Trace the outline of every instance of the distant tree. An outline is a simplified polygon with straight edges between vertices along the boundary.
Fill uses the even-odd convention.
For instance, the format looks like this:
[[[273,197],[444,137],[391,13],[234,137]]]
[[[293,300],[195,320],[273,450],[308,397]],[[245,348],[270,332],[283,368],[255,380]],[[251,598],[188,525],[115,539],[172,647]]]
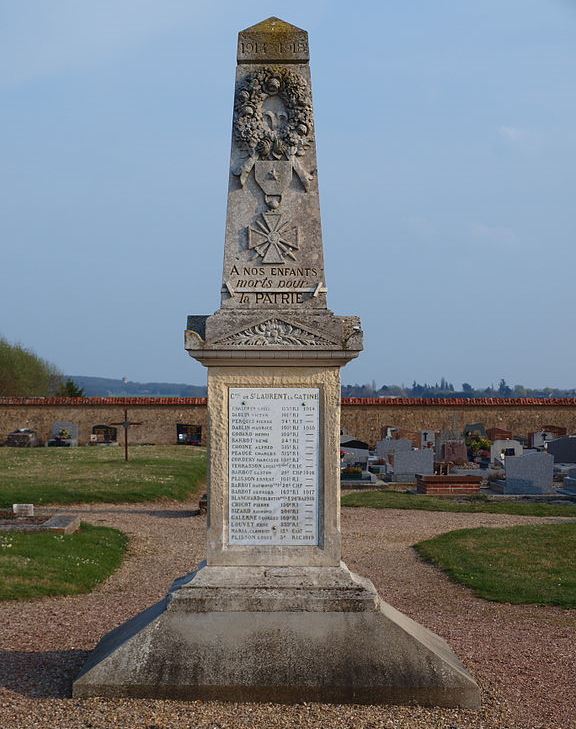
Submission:
[[[66,379],[66,381],[61,384],[56,394],[63,397],[85,397],[84,388],[78,387],[74,381],[70,379]]]
[[[54,365],[39,357],[33,352],[17,344],[11,344],[6,340],[0,337],[0,396],[46,396],[55,395],[62,383],[63,376]]]
[[[501,379],[499,383],[498,392],[501,398],[502,397],[508,397],[510,396],[512,392],[511,388],[507,385],[504,379]]]

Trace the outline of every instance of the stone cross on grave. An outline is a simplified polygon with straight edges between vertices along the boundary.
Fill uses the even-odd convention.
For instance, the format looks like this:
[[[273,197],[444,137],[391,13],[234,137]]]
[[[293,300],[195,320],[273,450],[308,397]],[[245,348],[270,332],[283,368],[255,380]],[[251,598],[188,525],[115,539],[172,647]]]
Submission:
[[[352,573],[341,560],[340,501],[340,369],[363,351],[363,339],[359,317],[335,315],[327,305],[307,32],[278,19],[272,17],[239,33],[220,309],[211,315],[189,316],[185,336],[185,350],[208,369],[209,484],[206,562],[173,585],[168,597],[104,638],[74,685],[74,695],[248,701],[390,703],[477,707],[479,689],[446,642],[385,603],[369,580]],[[351,127],[348,151],[353,155],[356,133]],[[342,169],[343,185],[350,179]]]
[[[121,422],[111,423],[111,425],[120,426],[124,429],[124,451],[125,461],[128,461],[128,432],[129,428],[133,426],[137,426],[142,424],[142,422],[129,421],[128,416],[127,409],[124,409],[124,420]]]

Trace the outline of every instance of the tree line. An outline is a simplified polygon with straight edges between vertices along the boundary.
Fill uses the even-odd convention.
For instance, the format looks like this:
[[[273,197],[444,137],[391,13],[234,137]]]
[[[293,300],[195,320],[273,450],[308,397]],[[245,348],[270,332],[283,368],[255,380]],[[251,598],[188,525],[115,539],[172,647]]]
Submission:
[[[0,337],[0,396],[25,397],[67,396],[74,397],[81,397],[84,393],[72,380],[66,379],[56,366],[19,344],[11,344],[5,339]]]
[[[509,386],[503,378],[496,385],[480,388],[475,388],[468,383],[462,383],[459,389],[443,377],[440,381],[433,384],[420,384],[414,381],[411,386],[399,385],[384,385],[378,388],[375,382],[368,384],[342,385],[342,397],[376,398],[381,397],[450,398],[522,398],[526,397],[535,398],[571,398],[576,397],[576,388],[564,389],[547,387],[543,388],[529,388],[522,385]]]

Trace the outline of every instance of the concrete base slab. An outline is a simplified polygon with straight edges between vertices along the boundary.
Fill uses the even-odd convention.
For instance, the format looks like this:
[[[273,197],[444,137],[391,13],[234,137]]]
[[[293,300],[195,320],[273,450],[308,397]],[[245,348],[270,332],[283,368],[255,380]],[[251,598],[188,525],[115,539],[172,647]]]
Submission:
[[[277,567],[271,568],[205,567],[176,583],[166,598],[102,638],[72,687],[74,697],[126,697],[288,702],[311,701],[346,703],[382,703],[475,708],[479,706],[479,688],[445,641],[381,600],[371,582],[352,574],[342,563],[341,567]]]

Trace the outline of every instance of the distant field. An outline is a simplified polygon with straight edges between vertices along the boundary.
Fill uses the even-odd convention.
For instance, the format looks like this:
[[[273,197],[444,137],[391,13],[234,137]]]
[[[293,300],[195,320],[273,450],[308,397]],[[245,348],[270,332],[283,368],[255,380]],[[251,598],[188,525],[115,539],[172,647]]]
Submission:
[[[456,501],[452,498],[440,498],[431,496],[380,491],[365,491],[346,494],[342,497],[341,506],[385,509],[385,508],[434,511],[476,513],[481,512],[489,513],[534,516],[557,516],[576,517],[576,504],[568,504],[562,505],[506,501],[498,502],[489,501],[482,497]]]
[[[182,500],[196,492],[206,477],[206,449],[182,446],[131,446],[130,459],[126,464],[122,447],[85,447],[74,448],[0,448],[0,507],[9,507],[12,503],[59,504],[86,502],[139,502],[166,499]]]
[[[574,555],[576,551],[576,523],[552,525],[526,525],[504,528],[481,528],[453,531],[415,545],[415,549],[422,558],[441,568],[453,579],[473,589],[476,595],[488,600],[517,604],[530,603],[576,608],[576,572],[574,568]]]

